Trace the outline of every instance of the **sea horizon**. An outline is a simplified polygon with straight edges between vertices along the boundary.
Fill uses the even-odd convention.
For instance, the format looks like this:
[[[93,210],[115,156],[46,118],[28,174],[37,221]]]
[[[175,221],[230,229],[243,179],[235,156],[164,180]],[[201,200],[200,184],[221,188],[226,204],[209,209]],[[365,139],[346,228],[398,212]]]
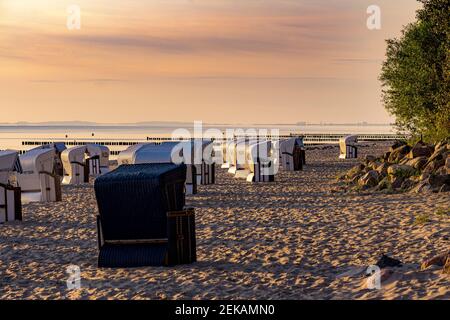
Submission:
[[[61,122],[54,122],[50,124],[45,124],[23,125],[0,125],[0,145],[2,150],[9,149],[24,152],[38,144],[61,141],[67,143],[98,143],[108,145],[114,158],[119,152],[124,150],[126,145],[149,142],[153,139],[170,139],[175,131],[179,129],[186,130],[194,137],[198,138],[198,132],[194,128],[194,122],[161,122],[133,124],[99,124],[91,123],[85,124],[69,122],[65,125]],[[217,129],[225,133],[229,130],[254,130],[263,136],[265,132],[272,135],[297,135],[302,136],[313,135],[389,135],[397,133],[392,125],[381,124],[377,125],[365,123],[343,124],[288,124],[282,125],[278,124],[240,125],[224,124],[220,125],[214,124],[202,124],[202,137],[209,138],[207,130]],[[333,138],[319,143],[337,143],[338,140]],[[310,141],[306,139],[305,144],[317,143],[317,139]]]

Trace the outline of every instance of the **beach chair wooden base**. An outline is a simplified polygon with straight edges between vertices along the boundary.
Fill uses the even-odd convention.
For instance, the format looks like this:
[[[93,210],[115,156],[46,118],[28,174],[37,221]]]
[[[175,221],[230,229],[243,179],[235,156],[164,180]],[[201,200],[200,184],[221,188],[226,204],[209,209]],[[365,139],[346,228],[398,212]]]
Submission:
[[[270,168],[272,165],[271,161],[269,164],[265,165],[258,162],[259,163],[256,163],[252,164],[253,168],[246,178],[247,182],[273,182],[275,181],[274,176],[273,174],[268,174],[264,172],[264,168]]]
[[[230,163],[223,163],[221,166],[222,169],[229,169],[230,167]]]
[[[274,175],[269,175],[259,176],[258,180],[257,177],[254,173],[252,173],[248,175],[246,179],[248,183],[249,182],[275,182]]]
[[[197,258],[196,253],[195,219],[195,212],[193,208],[190,208],[185,210],[168,212],[167,214],[168,222],[168,256],[167,265],[172,265],[187,264],[196,262]]]
[[[355,146],[346,146],[346,153],[344,154],[340,154],[339,158],[342,159],[356,159],[358,155],[357,152],[357,147]]]
[[[234,175],[235,175],[237,171],[237,167],[235,166],[230,166],[228,170],[228,173]]]
[[[304,158],[305,152],[300,147],[296,146],[294,149],[294,152],[292,158],[292,163],[289,163],[288,166],[291,172],[292,171],[299,171],[303,170]]]
[[[197,184],[205,185],[214,184],[215,182],[215,167],[214,163],[212,164],[208,164],[204,162],[200,165],[196,165],[196,170],[197,170],[196,174],[197,178]]]
[[[40,172],[39,174],[41,182],[42,198],[42,202],[54,202],[61,201],[62,199],[61,181],[59,176],[49,172]]]
[[[196,253],[195,218],[195,212],[193,208],[180,211],[172,211],[167,213],[167,232],[168,238],[154,239],[104,240],[101,218],[97,215],[97,224],[99,251],[98,266],[101,268],[122,268],[152,266],[171,266],[196,262],[197,258]]]
[[[22,174],[19,179],[19,184],[22,188],[22,203],[26,204],[32,202],[52,202],[61,201],[62,198],[61,183],[60,177],[49,172],[42,171],[37,174]],[[34,185],[37,188],[33,188]]]
[[[75,185],[89,182],[89,167],[86,166],[85,163],[75,162],[71,162],[71,165],[72,175],[69,175],[65,173],[62,182],[62,184],[67,185]]]
[[[62,191],[61,180],[62,182],[61,176],[60,176],[57,174],[54,175],[55,193],[55,201],[57,202],[62,201]]]
[[[197,192],[197,171],[195,165],[187,165],[187,170],[186,181],[185,186],[186,194],[196,194]]]
[[[21,193],[21,189],[18,187],[9,186],[11,185],[0,184],[0,223],[17,220],[22,220],[22,214]]]
[[[213,164],[206,164],[207,168],[207,173],[208,173],[203,180],[205,183],[203,184],[215,184],[216,180],[216,170],[215,163],[211,163]]]

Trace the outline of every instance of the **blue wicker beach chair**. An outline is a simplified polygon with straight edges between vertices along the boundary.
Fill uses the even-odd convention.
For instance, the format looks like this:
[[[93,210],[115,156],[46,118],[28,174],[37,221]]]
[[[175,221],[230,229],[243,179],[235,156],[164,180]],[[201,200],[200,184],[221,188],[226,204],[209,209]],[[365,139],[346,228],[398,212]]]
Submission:
[[[121,165],[117,169],[97,178],[94,185],[99,211],[97,222],[98,228],[99,254],[98,267],[131,267],[172,265],[196,262],[195,218],[193,209],[185,209],[185,194],[184,187],[186,176],[186,165],[166,164],[149,164]]]

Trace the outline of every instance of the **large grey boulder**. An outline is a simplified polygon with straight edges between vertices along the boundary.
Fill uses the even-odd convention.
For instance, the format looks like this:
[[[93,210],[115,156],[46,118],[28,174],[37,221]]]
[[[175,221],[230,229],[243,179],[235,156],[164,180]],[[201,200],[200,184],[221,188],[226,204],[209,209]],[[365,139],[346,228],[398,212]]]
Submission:
[[[418,183],[411,191],[411,192],[420,193],[428,192],[432,191],[432,188],[430,184],[429,183],[428,178]]]
[[[405,141],[397,140],[391,145],[391,146],[389,151],[392,152],[400,147],[405,146],[403,145],[407,145],[407,143]]]
[[[442,159],[435,159],[432,161],[428,161],[426,166],[425,167],[422,172],[424,173],[428,173],[429,174],[434,173],[441,167],[445,164],[445,163],[444,159],[440,158]]]
[[[387,174],[387,170],[390,165],[389,164],[385,162],[385,163],[380,164],[376,169],[378,172],[379,173],[385,175]]]
[[[372,155],[367,155],[364,157],[364,161],[367,163],[369,163],[376,160],[377,158],[376,156]]]
[[[346,175],[349,180],[350,178],[350,180],[361,174],[365,167],[363,164],[358,164],[349,170]]]
[[[445,174],[447,175],[430,175],[430,177],[428,179],[430,185],[434,192],[435,191],[439,191],[444,186],[449,186],[450,188],[450,174]]]
[[[433,154],[434,150],[434,148],[430,146],[426,145],[422,143],[417,143],[411,150],[408,154],[407,156],[409,159],[413,159],[417,157],[421,157],[426,156],[424,157],[429,157]]]
[[[429,163],[435,161],[442,161],[442,164],[446,162],[445,161],[449,153],[446,146],[443,146],[435,151],[429,158],[428,161]]]
[[[358,180],[358,184],[362,187],[366,187],[369,188],[374,187],[378,185],[379,173],[375,170],[370,170],[363,176]]]
[[[424,168],[428,161],[428,158],[425,156],[420,156],[413,159],[410,159],[406,164],[412,167],[417,170],[421,170]]]
[[[389,156],[388,161],[391,162],[396,163],[403,159],[406,155],[410,152],[411,148],[409,145],[403,145],[393,150]]]
[[[387,162],[391,153],[389,150],[388,152],[384,153],[381,160],[383,161],[381,162]]]
[[[389,176],[390,183],[392,188],[395,189],[399,189],[402,187],[404,180],[405,182],[405,177],[399,176]]]
[[[415,174],[416,172],[416,170],[412,167],[408,165],[395,164],[388,167],[387,172],[390,175],[398,177],[409,177]]]
[[[441,149],[443,147],[447,147],[445,148],[450,149],[450,141],[445,139],[443,140],[442,140],[435,145],[434,149],[435,151]]]
[[[416,183],[415,181],[410,178],[408,178],[403,181],[401,185],[401,189],[406,190],[408,190],[414,187]]]

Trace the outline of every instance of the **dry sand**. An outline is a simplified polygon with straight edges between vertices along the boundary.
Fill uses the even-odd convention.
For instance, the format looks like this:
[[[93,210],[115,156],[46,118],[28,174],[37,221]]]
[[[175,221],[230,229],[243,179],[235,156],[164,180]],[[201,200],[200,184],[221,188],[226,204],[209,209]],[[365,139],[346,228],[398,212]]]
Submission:
[[[335,176],[355,164],[355,160],[337,161],[338,149],[308,150],[305,170],[301,172],[279,173],[275,183],[251,184],[231,178],[224,170],[218,169],[217,185],[199,187],[199,194],[188,197],[187,204],[196,208],[198,263],[171,268],[161,267],[149,267],[132,269],[97,269],[97,240],[95,219],[97,208],[92,185],[63,187],[63,202],[47,204],[32,204],[24,206],[24,221],[8,223],[0,226],[0,299],[278,299],[450,299],[450,276],[441,274],[441,267],[419,272],[420,261],[450,248],[450,220],[448,216],[437,215],[436,210],[450,207],[450,194],[404,194],[356,193],[346,194],[338,190]],[[366,289],[365,267],[376,261],[382,252],[404,261],[404,266],[396,269],[379,291]],[[66,286],[66,266],[76,264],[81,268],[82,288],[69,291]],[[362,157],[366,153],[377,154],[387,149],[386,144],[368,145],[360,149]],[[415,224],[415,215],[427,215],[430,220],[424,224]]]

